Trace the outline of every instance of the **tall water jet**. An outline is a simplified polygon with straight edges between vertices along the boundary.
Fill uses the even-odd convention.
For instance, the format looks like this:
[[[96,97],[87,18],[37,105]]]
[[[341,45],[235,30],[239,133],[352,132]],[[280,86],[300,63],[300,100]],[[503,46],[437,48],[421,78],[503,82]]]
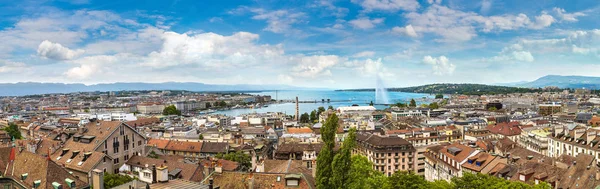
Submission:
[[[380,75],[378,74],[377,73],[376,80],[376,81],[375,100],[377,104],[390,104],[388,94]]]

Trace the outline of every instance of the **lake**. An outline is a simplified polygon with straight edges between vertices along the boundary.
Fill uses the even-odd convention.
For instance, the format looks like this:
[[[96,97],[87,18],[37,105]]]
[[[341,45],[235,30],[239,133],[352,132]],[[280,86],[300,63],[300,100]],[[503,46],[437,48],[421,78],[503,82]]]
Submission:
[[[329,91],[288,90],[284,91],[269,91],[254,93],[248,93],[255,95],[269,95],[276,100],[293,100],[297,95],[300,101],[319,101],[316,103],[299,103],[300,114],[314,110],[322,106],[326,108],[329,106],[333,106],[335,108],[345,106],[351,106],[352,104],[367,105],[372,101],[376,104],[375,91],[363,91],[359,92],[351,91]],[[230,116],[237,116],[242,114],[255,113],[278,112],[283,112],[289,115],[295,114],[295,103],[281,103],[277,104],[269,104],[268,107],[264,107],[252,109],[234,109],[214,112],[220,114],[224,114]],[[422,103],[426,103],[435,97],[434,95],[418,93],[392,92],[387,92],[390,103],[399,103],[397,102],[408,103],[412,98],[416,100],[418,104]],[[383,109],[389,107],[385,105],[374,105],[378,109]],[[327,103],[327,102],[322,103],[321,99],[329,99],[334,102]]]

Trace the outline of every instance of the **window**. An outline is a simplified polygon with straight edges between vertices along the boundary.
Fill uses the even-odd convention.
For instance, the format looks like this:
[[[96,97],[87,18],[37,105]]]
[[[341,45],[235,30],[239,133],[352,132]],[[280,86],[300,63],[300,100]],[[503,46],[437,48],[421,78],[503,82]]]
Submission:
[[[118,147],[119,149],[119,144],[118,137],[114,137],[116,138],[113,138],[113,153],[117,153],[119,152]]]
[[[151,174],[150,173],[144,172],[144,177],[150,178],[151,176]]]
[[[129,155],[125,155],[124,157],[124,161],[127,161],[129,159]]]
[[[402,152],[402,156],[405,156],[405,152]]]
[[[120,135],[124,135],[124,126],[122,125],[119,127],[120,131]]]
[[[108,149],[107,144],[106,140],[105,142],[104,140],[104,148],[107,149]]]
[[[119,162],[119,158],[115,158],[114,160],[114,164],[118,164]]]

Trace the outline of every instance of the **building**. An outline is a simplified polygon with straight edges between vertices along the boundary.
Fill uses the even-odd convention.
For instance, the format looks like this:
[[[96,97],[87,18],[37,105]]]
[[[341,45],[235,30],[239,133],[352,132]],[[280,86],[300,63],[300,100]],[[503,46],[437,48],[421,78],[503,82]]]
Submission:
[[[550,131],[549,133],[549,128],[533,127],[529,127],[531,128],[525,128],[521,134],[519,140],[516,141],[523,147],[528,149],[529,150],[542,154],[547,154],[548,146],[548,137],[546,137],[552,133]]]
[[[0,187],[7,189],[18,189],[41,188],[39,189],[54,188],[70,189],[81,188],[89,188],[88,183],[80,179],[75,175],[69,174],[68,170],[56,163],[36,154],[23,150],[18,149],[18,147],[5,147],[0,149],[0,168],[2,176],[0,178]]]
[[[392,116],[392,120],[394,121],[398,121],[400,117],[419,117],[424,116],[422,111],[417,109],[402,109],[404,110],[397,111],[393,111],[391,112]]]
[[[61,149],[57,150],[51,154],[51,160],[73,172],[74,175],[87,182],[91,182],[92,172],[95,168],[104,172],[118,173],[119,169],[132,155],[144,154],[144,148],[146,144],[146,139],[145,137],[123,122],[117,121],[96,121],[88,124],[82,127],[65,142]]]
[[[425,154],[426,159],[425,164],[425,179],[429,181],[439,180],[443,180],[450,181],[451,178],[456,177],[462,177],[463,173],[463,169],[462,165],[467,162],[467,159],[479,153],[479,151],[464,145],[458,143],[454,143],[449,145],[441,145],[430,147],[427,150]]]
[[[553,132],[548,138],[548,156],[553,157],[558,157],[562,155],[566,155],[576,157],[580,154],[586,154],[590,155],[594,157],[596,161],[600,160],[600,142],[599,130],[592,128],[589,129],[584,126],[578,125],[561,125],[555,127]]]
[[[561,105],[556,103],[551,103],[553,104],[540,104],[538,107],[538,113],[541,115],[545,116],[552,115],[556,113],[562,112],[562,107]]]
[[[162,104],[157,102],[147,102],[143,103],[137,104],[137,111],[143,114],[161,114],[163,110],[166,107]]]
[[[519,128],[520,123],[518,122],[503,122],[501,123],[497,123],[492,125],[488,125],[487,128],[493,135],[494,138],[501,138],[506,137],[512,140],[513,141],[518,141],[522,131],[520,127]]]
[[[352,113],[364,113],[369,115],[374,111],[376,111],[376,108],[372,106],[350,106],[346,107],[339,107],[335,110],[341,114]]]
[[[415,158],[416,154],[416,150],[410,142],[397,136],[381,136],[364,132],[358,132],[356,138],[357,141],[356,146],[352,153],[365,156],[373,163],[373,169],[381,172],[385,175],[389,176],[398,171],[411,171],[416,172],[417,168]]]

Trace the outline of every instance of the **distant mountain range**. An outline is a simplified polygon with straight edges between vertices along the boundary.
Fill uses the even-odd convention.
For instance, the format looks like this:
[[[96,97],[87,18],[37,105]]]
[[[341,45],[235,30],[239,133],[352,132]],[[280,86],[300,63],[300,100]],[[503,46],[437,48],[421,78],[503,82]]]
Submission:
[[[220,85],[189,82],[176,82],[154,83],[113,83],[89,85],[79,84],[49,83],[27,82],[21,83],[0,83],[0,96],[18,96],[39,94],[60,93],[85,92],[98,91],[111,91],[134,90],[176,90],[212,92],[219,91],[253,91],[276,90],[315,90],[315,88],[307,88],[284,85],[248,85],[244,84],[232,85]]]
[[[516,87],[520,87],[537,88],[544,87],[553,86],[561,88],[579,88],[596,89],[600,89],[600,77],[580,76],[569,76],[551,75],[547,75],[536,80],[529,82],[518,82],[512,83],[496,84],[496,85]]]

